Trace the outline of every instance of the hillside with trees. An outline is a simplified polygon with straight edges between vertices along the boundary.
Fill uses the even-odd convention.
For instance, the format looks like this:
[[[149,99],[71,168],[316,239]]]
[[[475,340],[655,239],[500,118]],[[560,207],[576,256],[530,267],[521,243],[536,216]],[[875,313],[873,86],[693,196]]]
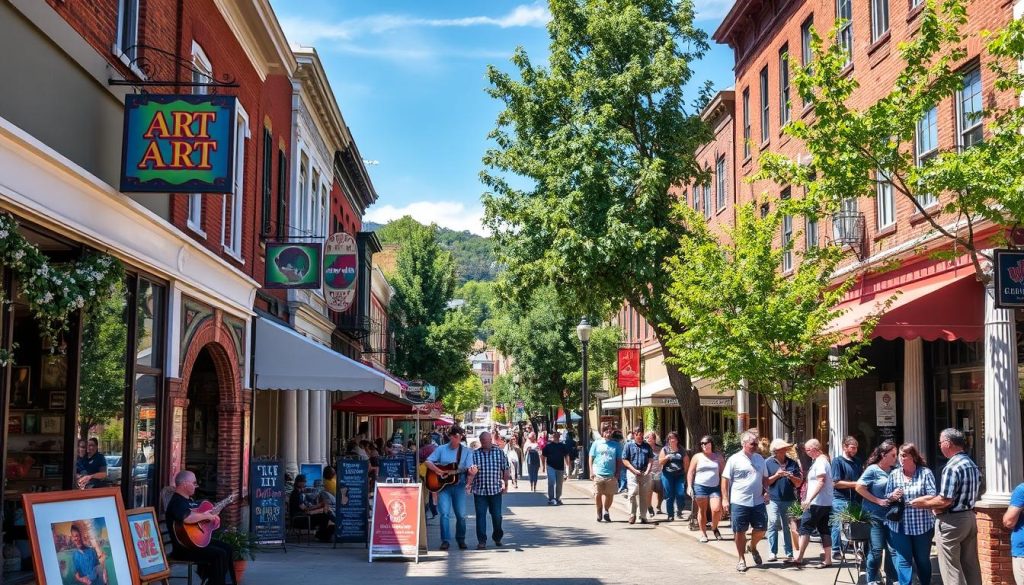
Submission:
[[[455,260],[458,283],[463,284],[469,281],[492,281],[496,279],[499,268],[494,255],[493,240],[465,231],[457,231],[437,226],[436,238],[440,246],[451,253]],[[410,232],[411,224],[422,225],[410,216],[406,216],[383,225],[367,221],[363,226],[364,230],[375,231],[383,244],[398,243],[401,239],[401,234]]]

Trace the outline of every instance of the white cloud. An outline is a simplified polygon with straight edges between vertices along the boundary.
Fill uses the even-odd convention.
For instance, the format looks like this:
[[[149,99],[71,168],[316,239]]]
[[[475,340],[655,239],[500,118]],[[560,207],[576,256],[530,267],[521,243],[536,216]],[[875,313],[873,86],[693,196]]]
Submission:
[[[694,4],[695,10],[695,19],[700,21],[715,20],[723,18],[731,8],[736,0],[695,0]]]
[[[460,202],[448,201],[419,201],[400,207],[389,205],[372,206],[365,214],[364,220],[383,224],[407,215],[424,224],[436,223],[437,225],[458,231],[469,231],[476,234],[486,236],[490,234],[482,226],[483,210],[479,205],[470,207]]]

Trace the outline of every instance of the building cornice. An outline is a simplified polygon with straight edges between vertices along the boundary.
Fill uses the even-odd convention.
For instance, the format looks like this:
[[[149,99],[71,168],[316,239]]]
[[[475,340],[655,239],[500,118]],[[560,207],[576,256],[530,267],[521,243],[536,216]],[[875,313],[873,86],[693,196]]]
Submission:
[[[238,41],[262,80],[271,74],[278,74],[292,76],[296,69],[296,62],[280,24],[268,0],[214,0],[215,5]]]

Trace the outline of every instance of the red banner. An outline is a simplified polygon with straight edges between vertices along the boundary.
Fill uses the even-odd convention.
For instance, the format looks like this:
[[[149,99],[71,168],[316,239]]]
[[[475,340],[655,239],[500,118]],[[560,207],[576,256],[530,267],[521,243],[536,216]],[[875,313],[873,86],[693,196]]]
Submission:
[[[620,347],[618,350],[618,370],[617,383],[620,388],[640,388],[640,349],[637,347]]]

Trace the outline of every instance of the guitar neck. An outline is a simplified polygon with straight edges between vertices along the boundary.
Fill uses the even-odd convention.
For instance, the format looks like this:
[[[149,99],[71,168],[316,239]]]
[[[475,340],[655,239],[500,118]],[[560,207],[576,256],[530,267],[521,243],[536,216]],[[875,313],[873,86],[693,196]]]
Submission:
[[[210,512],[210,513],[215,515],[221,513],[222,509],[232,502],[236,496],[232,495],[217,503]]]

